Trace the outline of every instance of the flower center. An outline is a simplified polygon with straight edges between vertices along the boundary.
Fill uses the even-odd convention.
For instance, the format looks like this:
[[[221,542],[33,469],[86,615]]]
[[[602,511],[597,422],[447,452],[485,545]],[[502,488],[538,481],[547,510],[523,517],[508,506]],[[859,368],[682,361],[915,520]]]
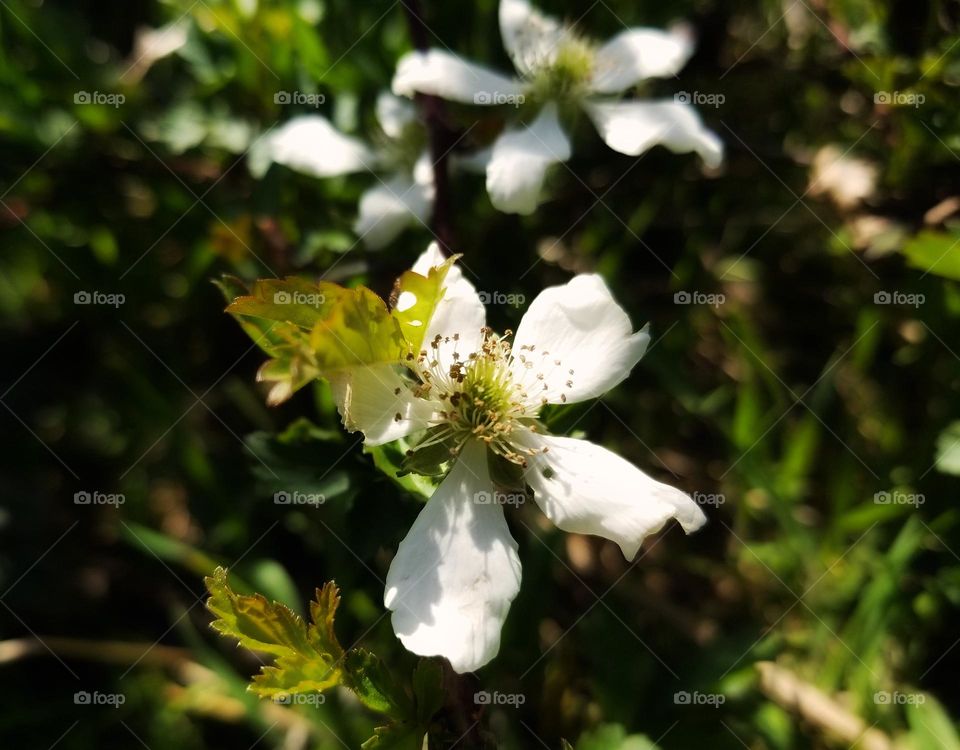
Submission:
[[[427,439],[418,445],[418,449],[439,443],[447,444],[452,454],[457,455],[468,440],[474,439],[482,441],[496,454],[515,464],[526,466],[526,456],[515,449],[512,438],[517,429],[535,429],[536,414],[531,412],[526,394],[511,374],[511,347],[508,341],[509,331],[503,336],[497,336],[489,329],[484,329],[483,341],[479,351],[464,356],[456,351],[441,353],[441,345],[455,343],[458,336],[447,339],[436,338],[430,344],[430,350],[423,351],[418,361],[422,386],[445,405],[439,412],[436,425]]]
[[[567,100],[576,98],[585,93],[586,86],[593,72],[595,53],[594,46],[588,41],[568,32],[558,44],[556,55],[552,61],[535,72],[532,78],[532,96],[540,101],[555,100]]]

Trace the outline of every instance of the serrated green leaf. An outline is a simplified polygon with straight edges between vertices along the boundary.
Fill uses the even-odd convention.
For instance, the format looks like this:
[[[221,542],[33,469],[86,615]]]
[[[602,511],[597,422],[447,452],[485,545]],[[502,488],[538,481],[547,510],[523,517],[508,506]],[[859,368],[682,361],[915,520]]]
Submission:
[[[344,653],[333,633],[333,620],[339,600],[336,586],[330,582],[317,591],[317,600],[310,605],[314,623],[308,626],[300,616],[282,604],[269,602],[262,595],[238,596],[229,587],[226,569],[218,567],[214,574],[204,580],[211,595],[206,606],[217,618],[211,626],[220,633],[234,638],[243,646],[252,650],[270,653],[277,657],[275,665],[264,667],[250,688],[262,697],[270,697],[283,693],[322,691],[341,683],[343,675],[339,662]]]
[[[237,321],[250,338],[264,351],[269,354],[274,347],[284,343],[279,331],[273,331],[276,327],[275,321],[264,319],[248,317],[236,317]],[[221,292],[228,304],[239,297],[248,294],[248,289],[245,283],[237,277],[225,274],[213,282]]]
[[[330,310],[348,290],[332,282],[320,282],[315,284],[299,277],[288,277],[284,279],[265,279],[254,282],[249,294],[238,297],[228,305],[227,312],[233,315],[274,321],[280,323],[289,323],[308,331],[327,316]]]
[[[378,296],[364,287],[348,289],[329,282],[315,283],[291,277],[281,280],[256,281],[249,293],[233,300],[227,309],[272,358],[258,371],[258,380],[271,384],[268,402],[275,405],[286,400],[314,378],[329,377],[342,370],[372,364],[401,362],[411,347],[403,336],[401,325]],[[224,282],[221,288],[229,292],[237,287],[235,282]]]
[[[420,352],[427,327],[442,296],[443,284],[449,270],[459,256],[448,258],[442,265],[431,268],[426,277],[409,269],[403,273],[396,282],[391,298],[392,314],[398,322],[412,352]]]

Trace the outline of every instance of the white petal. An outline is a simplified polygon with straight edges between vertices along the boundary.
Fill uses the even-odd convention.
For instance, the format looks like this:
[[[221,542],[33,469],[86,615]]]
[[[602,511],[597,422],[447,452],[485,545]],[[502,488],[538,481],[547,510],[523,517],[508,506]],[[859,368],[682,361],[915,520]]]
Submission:
[[[306,115],[294,118],[266,136],[262,141],[266,157],[272,161],[315,177],[328,177],[371,169],[376,163],[376,155],[357,139],[342,134],[325,118],[319,115]]]
[[[480,497],[489,498],[492,488],[486,465],[486,447],[476,441],[467,445],[451,471],[420,513],[398,550],[388,573],[384,603],[393,612],[392,621],[395,632],[408,650],[423,656],[439,655],[447,658],[458,673],[473,671],[489,662],[499,651],[501,629],[512,601],[519,590],[521,571],[516,544],[509,533],[501,505],[475,502]]]
[[[383,131],[389,138],[396,139],[400,137],[406,127],[416,121],[416,109],[409,100],[400,98],[384,90],[378,96],[376,104],[376,111],[377,119]]]
[[[440,341],[434,354],[444,370],[454,363],[453,353],[457,353],[461,361],[465,361],[471,352],[479,351],[483,340],[482,331],[486,324],[485,308],[472,283],[467,280],[459,266],[453,264],[445,277],[443,295],[426,329],[424,348],[440,335]],[[427,275],[431,267],[442,264],[445,259],[436,242],[432,242],[411,269],[422,275]]]
[[[399,96],[411,97],[416,93],[431,94],[453,101],[470,104],[491,104],[499,102],[498,95],[520,95],[523,90],[519,82],[482,66],[467,61],[448,52],[434,49],[426,52],[412,51],[403,56],[398,63],[392,84],[392,91]]]
[[[723,160],[723,145],[719,138],[711,131],[704,127],[697,111],[686,103],[674,101],[657,101],[653,102],[589,102],[584,106],[606,142],[613,150],[636,157],[659,143],[675,153],[696,151],[708,167],[717,167]]]
[[[358,207],[358,216],[353,229],[371,249],[379,249],[388,244],[406,227],[416,225],[424,225],[429,217],[432,207],[434,192],[432,184],[425,185],[414,181],[409,177],[399,175],[384,183],[379,182],[362,194]]]
[[[539,404],[544,398],[551,403],[568,403],[598,397],[625,379],[644,353],[649,342],[649,334],[644,330],[634,333],[628,316],[615,301],[601,277],[594,274],[581,274],[566,284],[545,289],[535,298],[519,324],[512,347],[514,378],[523,385],[531,404]]]
[[[365,445],[379,445],[390,442],[427,428],[433,413],[443,405],[414,397],[410,391],[408,382],[400,376],[393,364],[379,364],[370,366],[346,369],[330,378],[331,389],[345,428],[350,432],[359,431],[363,433]]]
[[[414,180],[423,185],[432,185],[434,181],[434,164],[429,151],[424,151],[418,158],[414,165],[412,172]]]
[[[530,214],[535,210],[539,202],[546,171],[549,166],[569,159],[571,152],[569,139],[560,127],[555,105],[547,104],[533,123],[507,130],[496,140],[487,170],[486,183],[489,196],[495,208],[506,213]]]
[[[684,66],[692,54],[694,46],[692,35],[681,26],[669,32],[646,28],[627,29],[617,35],[598,50],[594,60],[594,71],[590,87],[597,93],[617,93],[645,79],[674,76]]]
[[[547,448],[548,452],[533,456],[524,477],[535,493],[535,501],[556,526],[564,531],[598,535],[616,542],[628,560],[635,556],[645,537],[660,530],[672,518],[676,518],[688,534],[706,523],[706,517],[700,507],[685,493],[653,479],[613,452],[588,441],[564,437],[543,436],[530,433],[524,438],[529,448]]]
[[[518,71],[524,74],[531,74],[550,65],[555,61],[558,49],[565,35],[562,25],[556,20],[539,12],[525,0],[501,0],[499,8],[499,21],[502,39],[505,48]]]

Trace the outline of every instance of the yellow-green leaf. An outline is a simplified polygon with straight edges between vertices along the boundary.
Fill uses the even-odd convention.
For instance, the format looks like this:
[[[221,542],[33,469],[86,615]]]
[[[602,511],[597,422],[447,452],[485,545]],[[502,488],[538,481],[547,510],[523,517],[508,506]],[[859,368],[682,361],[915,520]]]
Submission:
[[[267,601],[262,595],[242,596],[233,592],[228,583],[226,570],[218,567],[213,576],[205,579],[210,595],[206,606],[216,617],[211,626],[221,634],[235,638],[243,647],[276,655],[275,665],[264,667],[250,688],[264,698],[286,693],[323,691],[344,681],[340,662],[344,652],[333,632],[333,621],[339,597],[336,587],[332,582],[317,590],[316,601],[310,606],[314,622],[309,625],[297,614],[280,603]]]
[[[258,374],[258,380],[270,384],[268,403],[279,404],[315,378],[329,377],[344,369],[374,364],[401,362],[410,348],[403,335],[400,321],[391,314],[383,300],[365,287],[349,289],[327,282],[316,283],[292,277],[282,280],[263,280],[255,282],[249,293],[236,297],[227,309],[271,357]],[[237,290],[237,283],[226,278],[220,285],[225,293]]]
[[[453,256],[439,266],[432,267],[426,276],[410,270],[403,273],[397,281],[391,296],[392,314],[398,322],[412,352],[416,353],[421,349],[427,327],[442,296],[443,284],[450,269],[459,256]]]

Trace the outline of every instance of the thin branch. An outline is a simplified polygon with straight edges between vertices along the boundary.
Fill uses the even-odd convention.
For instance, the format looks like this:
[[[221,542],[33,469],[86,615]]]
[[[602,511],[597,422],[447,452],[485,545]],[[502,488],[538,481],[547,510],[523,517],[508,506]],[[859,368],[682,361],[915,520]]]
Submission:
[[[431,227],[442,249],[449,254],[455,244],[452,217],[451,184],[449,174],[449,154],[455,143],[454,134],[446,125],[446,113],[443,101],[435,95],[416,94],[416,99],[423,113],[428,134],[429,148],[433,169],[435,195]],[[400,0],[406,12],[412,42],[418,51],[426,51],[429,47],[429,30],[424,20],[420,0]]]

